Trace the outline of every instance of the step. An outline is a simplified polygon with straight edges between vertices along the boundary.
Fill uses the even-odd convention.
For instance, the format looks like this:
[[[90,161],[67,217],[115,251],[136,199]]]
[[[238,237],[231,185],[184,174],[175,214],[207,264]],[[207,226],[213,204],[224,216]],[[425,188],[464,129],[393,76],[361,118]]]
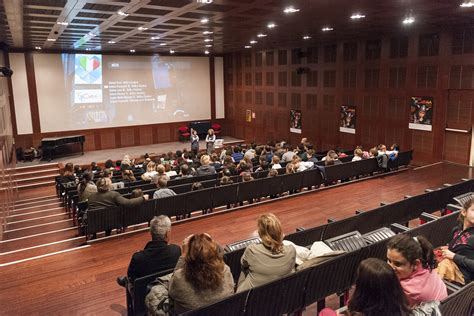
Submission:
[[[4,239],[12,239],[42,233],[49,232],[62,229],[74,227],[72,219],[64,220],[53,222],[46,224],[32,225],[28,227],[21,228],[13,230],[5,230],[3,236]]]
[[[26,213],[39,210],[43,210],[53,208],[62,207],[62,202],[55,201],[51,202],[47,201],[46,202],[40,205],[25,206],[21,206],[13,209],[12,211],[13,213],[9,215],[11,215],[23,213]]]
[[[55,177],[60,175],[59,170],[60,169],[55,168],[53,169],[49,169],[39,170],[32,172],[18,172],[13,175],[13,178],[17,180],[21,179],[30,178],[33,176],[46,176],[54,178]]]
[[[68,220],[69,218],[68,214],[62,213],[60,214],[55,214],[51,215],[39,216],[35,218],[26,219],[22,220],[18,220],[11,222],[7,223],[6,228],[5,230],[8,231],[35,226],[43,224],[48,224],[52,222],[56,222],[64,220]]]
[[[61,199],[56,196],[50,196],[52,197],[38,200],[27,201],[23,202],[17,202],[19,201],[14,202],[14,207],[15,209],[24,208],[31,206],[38,206],[54,202],[61,202]]]
[[[16,201],[15,200],[15,204],[22,204],[29,203],[34,201],[49,200],[47,199],[57,198],[57,195],[44,195],[46,196],[33,197],[24,199],[20,199]]]
[[[7,224],[8,223],[23,220],[31,219],[43,216],[53,215],[56,214],[66,214],[66,212],[64,207],[53,207],[55,208],[51,208],[40,210],[28,212],[22,212],[18,213],[14,212],[10,212],[10,215],[6,217]]]
[[[22,185],[30,183],[34,183],[46,181],[53,181],[54,184],[55,182],[54,176],[50,175],[39,175],[33,174],[35,175],[30,175],[30,177],[19,179],[14,179],[13,181],[18,185]]]
[[[16,186],[16,188],[20,190],[31,189],[36,188],[49,186],[53,185],[53,186],[55,185],[55,181],[54,180],[52,181],[46,181],[21,185]]]
[[[58,163],[45,163],[43,164],[39,164],[33,165],[23,166],[12,168],[8,168],[7,167],[6,172],[10,172],[14,173],[19,172],[23,173],[28,172],[34,172],[40,170],[50,169],[55,168],[59,170],[59,166]]]
[[[23,237],[0,241],[0,253],[7,252],[19,249],[24,248],[35,246],[47,243],[55,242],[61,240],[73,238],[77,236],[78,232],[77,227],[68,227],[68,228],[36,234]]]
[[[0,264],[5,264],[34,257],[47,255],[53,253],[62,251],[74,248],[79,247],[85,244],[86,240],[84,236],[73,238],[35,246],[24,248],[3,253],[0,254]]]

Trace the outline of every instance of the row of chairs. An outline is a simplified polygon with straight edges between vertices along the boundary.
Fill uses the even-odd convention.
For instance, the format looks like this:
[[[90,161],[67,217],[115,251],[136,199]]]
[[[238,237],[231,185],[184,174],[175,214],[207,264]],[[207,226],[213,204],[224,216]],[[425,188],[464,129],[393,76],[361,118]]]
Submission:
[[[305,188],[320,187],[325,181],[319,169],[311,169],[300,173],[279,175],[275,177],[258,179],[248,182],[243,182],[222,186],[205,188],[201,190],[188,192],[165,198],[147,201],[139,207],[132,209],[117,207],[107,209],[89,210],[86,230],[88,234],[93,234],[101,231],[125,227],[150,221],[156,215],[181,216],[200,210],[206,210],[228,205],[270,196],[275,196]],[[360,174],[364,174],[368,171],[366,161],[348,162],[352,167],[347,169],[348,173],[343,175],[337,168],[345,164],[326,167],[326,174],[334,178],[339,177],[343,179],[354,176],[354,170],[360,170]],[[398,162],[408,164],[411,158],[411,151],[401,156],[399,161],[394,160],[392,166],[400,166]],[[373,172],[378,169],[378,165],[374,165]],[[143,193],[152,193],[155,189]]]

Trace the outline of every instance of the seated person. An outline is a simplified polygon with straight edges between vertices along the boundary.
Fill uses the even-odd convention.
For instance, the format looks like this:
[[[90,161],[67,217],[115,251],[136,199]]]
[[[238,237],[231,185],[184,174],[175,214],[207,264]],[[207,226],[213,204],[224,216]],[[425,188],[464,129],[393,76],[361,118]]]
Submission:
[[[135,182],[136,180],[136,179],[132,170],[130,169],[124,169],[122,172],[122,182],[127,183]]]
[[[272,157],[271,164],[272,165],[271,169],[278,169],[282,168],[281,164],[280,163],[280,159],[277,155],[273,155]]]
[[[98,165],[97,167],[97,163],[95,162],[91,162],[90,168],[91,172],[95,174],[96,173],[101,171],[101,169]]]
[[[352,161],[360,161],[364,159],[363,156],[363,150],[360,148],[356,148],[354,151],[354,158],[353,156]]]
[[[447,290],[446,286],[436,272],[432,271],[436,266],[436,262],[433,251],[433,247],[426,238],[422,236],[412,237],[406,234],[399,234],[390,239],[387,245],[387,256],[388,262],[394,270],[408,299],[409,306],[413,307],[421,303],[435,301],[439,301],[447,297]]]
[[[319,161],[318,160],[314,155],[315,155],[315,151],[312,149],[311,149],[306,152],[306,158],[308,162],[313,162],[314,165],[315,163]]]
[[[232,158],[235,163],[239,163],[244,157],[243,153],[242,155],[242,150],[239,146],[235,146],[233,150]]]
[[[390,157],[390,158],[394,157],[393,158],[397,157],[398,153],[398,151],[396,150],[387,151],[386,145],[382,144],[381,143],[378,147],[378,155],[384,155],[384,154]],[[398,147],[398,145],[394,144],[396,147],[397,149]],[[394,146],[393,148],[395,148]]]
[[[177,195],[176,194],[172,189],[167,188],[167,184],[168,180],[165,176],[158,177],[160,176],[155,176],[154,181],[156,185],[159,189],[154,192],[153,198],[156,199]]]
[[[60,177],[59,176],[57,181],[60,183],[64,183],[73,182],[77,181],[77,177],[74,174],[74,167],[72,163],[67,163],[65,166],[63,171]]]
[[[213,303],[231,295],[234,293],[234,281],[229,267],[224,263],[223,256],[223,251],[217,243],[207,234],[196,234],[187,237],[183,242],[182,249],[182,255],[177,263],[175,271],[170,281],[169,288],[169,295],[170,299],[174,304],[174,313],[180,313]]]
[[[296,253],[294,246],[283,244],[283,234],[280,221],[274,214],[263,214],[258,219],[258,233],[262,241],[262,244],[252,244],[247,247],[241,259],[242,272],[239,279],[237,290],[239,292],[247,290],[275,280],[295,271]]]
[[[174,244],[168,244],[171,230],[171,222],[170,218],[164,215],[156,216],[150,221],[150,232],[152,240],[147,243],[144,249],[133,254],[129,265],[127,274],[128,280],[131,283],[138,278],[170,269],[175,267],[181,254],[181,248]],[[118,285],[125,286],[127,282],[126,277],[117,277]]]
[[[142,180],[147,181],[151,181],[153,178],[157,173],[156,169],[156,165],[153,161],[149,161],[146,165],[146,172],[141,175]]]
[[[455,263],[450,270],[454,270],[451,274],[458,277],[448,277],[443,273],[444,278],[463,284],[467,284],[474,280],[474,197],[471,197],[463,206],[459,216],[459,225],[453,229],[453,238],[450,242],[447,247],[442,247],[442,256],[445,260],[441,261],[439,265],[438,273],[440,273],[441,267],[450,262]],[[446,260],[449,262],[442,262]]]
[[[168,181],[170,180],[170,176],[166,174],[166,169],[164,165],[162,164],[160,164],[156,166],[157,176],[160,177],[165,177],[167,180]]]
[[[186,178],[193,177],[193,174],[192,176],[190,168],[188,164],[182,164],[180,168],[180,173],[177,178]]]
[[[87,200],[91,194],[97,192],[97,188],[96,184],[92,181],[93,179],[93,173],[86,170],[83,174],[82,179],[79,184],[77,188],[78,191],[79,201],[82,202]]]
[[[216,173],[216,169],[212,166],[210,164],[210,157],[207,155],[202,155],[200,159],[201,166],[200,167],[196,169],[196,175],[198,176],[215,174]]]
[[[354,292],[347,305],[348,310],[347,315],[353,315],[376,316],[380,315],[403,316],[410,314],[410,310],[406,296],[394,271],[386,262],[376,258],[369,258],[362,261],[358,268],[356,283]],[[318,316],[337,316],[336,312],[325,307]]]

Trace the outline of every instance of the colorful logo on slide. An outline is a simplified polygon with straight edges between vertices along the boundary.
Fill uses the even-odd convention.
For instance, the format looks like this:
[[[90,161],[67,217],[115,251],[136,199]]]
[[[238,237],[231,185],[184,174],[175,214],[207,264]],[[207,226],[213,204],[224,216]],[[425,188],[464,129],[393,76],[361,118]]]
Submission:
[[[102,55],[87,55],[77,54],[75,57],[75,84],[102,84]]]

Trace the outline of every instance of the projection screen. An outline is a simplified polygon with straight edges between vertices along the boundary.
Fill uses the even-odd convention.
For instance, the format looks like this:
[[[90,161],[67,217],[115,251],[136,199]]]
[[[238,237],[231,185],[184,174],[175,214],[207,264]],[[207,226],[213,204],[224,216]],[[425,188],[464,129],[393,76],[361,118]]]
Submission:
[[[34,54],[34,60],[41,132],[51,132],[164,123],[184,121],[206,120],[211,119],[209,59],[205,57],[129,56],[90,54]]]

